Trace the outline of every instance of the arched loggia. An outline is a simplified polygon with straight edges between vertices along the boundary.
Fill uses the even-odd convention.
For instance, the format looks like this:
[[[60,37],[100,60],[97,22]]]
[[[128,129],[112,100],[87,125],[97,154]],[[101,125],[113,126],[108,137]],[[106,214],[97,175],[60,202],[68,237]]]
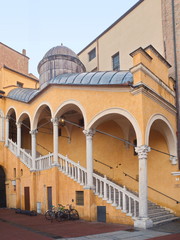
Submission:
[[[86,144],[87,148],[86,152],[87,166],[90,170],[89,174],[88,172],[89,177],[90,185],[92,185],[92,175],[93,171],[97,171],[101,174],[106,176],[121,184],[128,184],[127,179],[128,178],[124,178],[123,170],[129,172],[135,172],[138,176],[138,165],[137,156],[134,155],[134,146],[135,142],[140,145],[142,144],[142,137],[140,128],[135,118],[127,111],[123,109],[117,108],[112,108],[99,113],[93,118],[87,126],[86,133]],[[132,186],[135,188],[138,186]],[[93,139],[93,145],[92,142],[92,137]]]

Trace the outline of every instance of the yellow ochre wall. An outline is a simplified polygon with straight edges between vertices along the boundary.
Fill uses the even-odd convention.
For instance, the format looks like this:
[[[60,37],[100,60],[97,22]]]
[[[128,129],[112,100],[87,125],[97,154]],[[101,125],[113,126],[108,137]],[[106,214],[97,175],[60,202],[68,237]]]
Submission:
[[[111,115],[97,126],[98,130],[103,131],[121,138],[127,138],[132,144],[136,137],[133,130],[130,135],[125,135],[128,130],[134,129],[129,120],[117,114],[118,109],[122,109],[133,116],[136,120],[142,135],[142,145],[145,144],[145,136],[146,128],[151,117],[155,114],[160,114],[166,117],[171,125],[174,132],[176,132],[176,117],[175,112],[169,110],[169,108],[159,104],[158,99],[155,101],[142,91],[135,94],[131,87],[91,87],[57,86],[50,86],[32,101],[28,104],[22,103],[8,99],[2,99],[0,106],[6,116],[8,109],[13,108],[16,110],[16,121],[24,111],[30,116],[31,130],[38,126],[33,126],[33,121],[40,106],[47,105],[53,114],[49,118],[54,117],[59,107],[66,102],[71,102],[71,107],[67,109],[73,109],[72,101],[82,108],[86,127],[99,114],[108,109],[114,110],[114,115]],[[64,175],[55,166],[51,169],[37,172],[32,172],[15,156],[1,142],[0,161],[0,165],[4,167],[6,176],[7,203],[8,207],[19,207],[24,208],[24,187],[30,186],[30,193],[31,209],[36,209],[36,203],[41,201],[43,213],[47,208],[47,187],[52,185],[53,193],[53,205],[60,203],[65,204],[70,203],[74,199],[73,203],[79,212],[81,217],[88,220],[96,220],[96,205],[107,206],[107,221],[112,222],[118,222],[132,224],[132,220],[102,200],[92,194],[91,190],[86,190],[71,179]],[[133,177],[138,180],[138,156],[134,155],[134,148],[125,144],[124,142],[96,133],[93,138],[93,157],[100,162],[94,161],[94,170],[118,183],[125,186],[130,189],[138,192],[138,182],[124,175],[125,172]],[[179,195],[179,190],[175,186],[174,178],[171,174],[172,171],[177,171],[177,165],[172,166],[167,156],[151,151],[148,155],[148,185],[153,187],[178,199]],[[79,162],[82,166],[86,167],[86,145],[85,136],[80,128],[73,126],[70,132],[70,142],[67,138],[59,137],[59,152],[67,156],[75,162]],[[165,138],[160,132],[153,129],[150,132],[150,140],[149,145],[162,151],[169,152]],[[180,211],[177,205],[169,200],[165,200],[162,196],[157,195],[154,191],[149,190],[149,198],[154,201],[173,210],[178,215],[180,215]],[[48,135],[40,132],[37,135],[37,140],[51,152],[53,151],[53,134]],[[144,82],[148,78],[147,83],[159,93],[156,89],[157,85],[150,77],[139,71],[140,74],[134,73],[134,81]],[[152,61],[158,62],[153,64],[148,62],[143,62],[145,66],[153,72],[157,66],[164,68],[164,63],[152,53]],[[85,198],[85,206],[76,206],[75,192],[84,190]],[[42,155],[47,154],[47,150],[37,147],[37,151]],[[167,81],[166,72],[164,74],[156,72],[162,80]],[[13,188],[11,181],[17,179],[16,192]],[[68,132],[62,127],[62,136],[67,136]],[[116,120],[117,116],[123,121],[119,124]],[[30,138],[25,146],[30,148]],[[16,167],[16,178],[12,173]],[[52,122],[48,126],[52,128]],[[27,139],[23,137],[23,142]]]

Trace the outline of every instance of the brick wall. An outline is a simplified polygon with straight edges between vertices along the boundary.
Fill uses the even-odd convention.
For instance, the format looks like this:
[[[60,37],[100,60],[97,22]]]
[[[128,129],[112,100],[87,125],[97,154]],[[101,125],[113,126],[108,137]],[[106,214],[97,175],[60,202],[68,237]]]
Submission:
[[[4,65],[8,66],[8,67],[13,69],[19,72],[27,75],[28,73],[28,62],[29,58],[26,56],[14,50],[7,46],[2,43],[0,43],[0,68]]]
[[[167,60],[172,66],[172,68],[170,70],[170,74],[175,80],[175,73],[174,54],[174,48],[173,29],[173,24],[172,5],[172,0],[162,0],[162,14],[163,28],[164,42],[165,52],[165,56]],[[177,64],[178,71],[179,88],[180,90],[180,13],[180,0],[174,0],[175,26],[176,46]]]

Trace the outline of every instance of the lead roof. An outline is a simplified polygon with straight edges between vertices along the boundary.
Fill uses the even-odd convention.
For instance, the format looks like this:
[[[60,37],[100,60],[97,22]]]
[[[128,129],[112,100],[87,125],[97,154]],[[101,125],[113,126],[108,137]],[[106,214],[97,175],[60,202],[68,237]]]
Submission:
[[[53,78],[48,82],[48,86],[51,85],[60,85],[81,86],[110,86],[117,85],[115,86],[122,85],[126,85],[133,82],[133,74],[127,71],[120,71],[116,72],[110,71],[105,71],[103,72],[95,72],[75,73],[71,73],[61,74]],[[12,90],[8,93],[7,97],[14,100],[23,102],[27,103],[29,102],[43,90],[41,89],[21,88],[17,88]]]

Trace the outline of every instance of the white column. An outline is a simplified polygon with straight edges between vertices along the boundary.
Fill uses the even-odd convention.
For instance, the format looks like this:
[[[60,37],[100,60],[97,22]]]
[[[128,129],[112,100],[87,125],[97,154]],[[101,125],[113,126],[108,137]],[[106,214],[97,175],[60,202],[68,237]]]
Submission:
[[[86,136],[86,158],[87,174],[87,185],[84,187],[87,189],[94,189],[93,178],[93,146],[92,141],[94,133],[95,135],[95,130],[91,130],[91,129],[89,130],[84,130],[83,132]]]
[[[17,127],[17,157],[21,156],[20,155],[21,141],[21,124],[23,123],[19,122],[18,122],[16,123]]]
[[[8,116],[6,116],[6,135],[5,142],[5,146],[8,147],[9,131],[9,121],[10,117]]]
[[[147,185],[148,187],[147,181],[148,183],[147,172],[147,157],[149,150],[150,152],[150,147],[146,146],[147,145],[143,145],[135,148],[135,150],[138,154],[139,164],[139,216],[137,220],[135,222],[135,227],[143,228],[145,229],[151,227],[152,227],[153,223],[152,222],[148,217],[148,192]]]
[[[32,130],[31,132],[30,130],[31,138],[31,145],[32,159],[32,169],[30,170],[34,171],[36,168],[35,164],[36,154],[36,134],[39,132],[36,130]]]
[[[58,126],[59,122],[58,118],[53,118],[55,119],[51,119],[51,121],[53,124],[53,151],[54,161],[53,166],[57,166],[58,164],[58,150],[59,152],[58,147]]]

